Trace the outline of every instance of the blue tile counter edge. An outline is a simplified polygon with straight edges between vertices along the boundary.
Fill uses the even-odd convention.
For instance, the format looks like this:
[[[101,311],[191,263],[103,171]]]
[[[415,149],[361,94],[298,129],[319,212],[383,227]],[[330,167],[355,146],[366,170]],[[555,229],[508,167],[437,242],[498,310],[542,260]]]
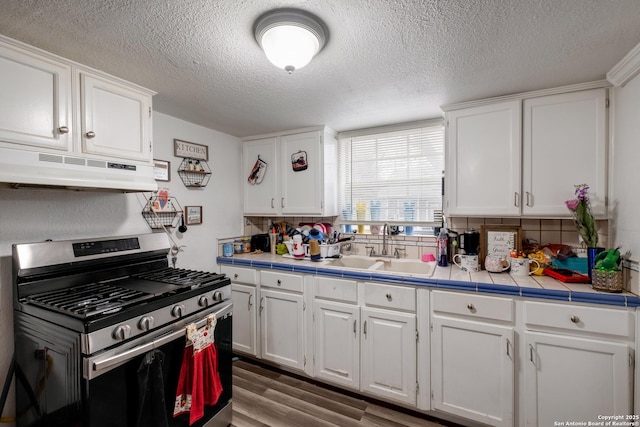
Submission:
[[[294,264],[275,261],[255,260],[233,257],[217,257],[218,264],[278,270],[357,280],[370,280],[378,282],[438,289],[447,289],[481,293],[507,295],[539,299],[628,307],[640,307],[640,296],[608,293],[579,292],[579,291],[522,287],[479,282],[442,279],[440,278],[413,276],[406,276],[370,271],[313,266],[302,264]]]

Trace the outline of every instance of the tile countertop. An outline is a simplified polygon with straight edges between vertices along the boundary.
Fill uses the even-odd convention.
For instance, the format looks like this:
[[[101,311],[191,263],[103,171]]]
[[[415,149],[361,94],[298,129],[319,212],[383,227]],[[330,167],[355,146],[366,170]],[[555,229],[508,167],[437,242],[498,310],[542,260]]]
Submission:
[[[491,273],[484,271],[472,273],[463,271],[456,267],[437,267],[432,277],[416,274],[402,275],[398,273],[340,267],[331,267],[322,262],[318,263],[305,260],[298,260],[264,253],[235,255],[231,257],[217,257],[217,264],[221,264],[304,273],[358,280],[370,280],[382,282],[418,286],[424,286],[441,289],[461,290],[480,293],[499,294],[541,299],[629,307],[640,307],[640,297],[625,291],[621,293],[610,293],[594,290],[590,284],[572,283],[564,283],[548,276],[514,277],[507,273]]]

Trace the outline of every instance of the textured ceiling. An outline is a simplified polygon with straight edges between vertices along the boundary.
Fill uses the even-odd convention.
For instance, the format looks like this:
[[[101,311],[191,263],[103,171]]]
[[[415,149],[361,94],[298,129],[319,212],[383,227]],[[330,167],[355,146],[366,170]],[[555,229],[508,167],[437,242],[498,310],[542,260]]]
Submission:
[[[340,131],[438,117],[441,105],[488,97],[604,79],[607,72],[640,41],[640,0],[288,0],[1,0],[0,5],[0,33],[155,90],[154,110],[235,136],[245,136],[323,124]],[[252,36],[254,21],[265,11],[283,7],[299,7],[322,18],[330,31],[327,45],[308,66],[289,75],[269,64]]]

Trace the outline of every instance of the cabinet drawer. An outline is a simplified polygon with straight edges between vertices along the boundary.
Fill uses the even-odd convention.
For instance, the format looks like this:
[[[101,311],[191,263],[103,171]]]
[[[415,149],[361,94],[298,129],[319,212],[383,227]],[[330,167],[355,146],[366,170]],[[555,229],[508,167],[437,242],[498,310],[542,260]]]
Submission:
[[[514,322],[514,303],[512,299],[472,294],[437,291],[432,291],[432,303],[433,311],[451,314],[509,322]]]
[[[558,329],[576,332],[585,332],[597,334],[604,334],[623,337],[634,338],[634,328],[633,313],[623,309],[618,310],[607,308],[566,305],[532,302],[526,301],[524,305],[524,321],[528,329],[534,329],[538,327]]]
[[[261,270],[260,275],[260,282],[262,287],[268,287],[297,292],[303,292],[303,284],[304,278],[302,275],[298,275],[271,271]]]
[[[225,274],[229,277],[232,282],[237,283],[257,284],[256,275],[256,269],[235,267],[225,265],[221,265],[221,272]]]
[[[356,281],[323,277],[316,277],[314,281],[315,293],[314,297],[346,302],[357,303],[357,283]]]
[[[365,302],[366,306],[373,306],[390,309],[397,309],[409,311],[416,311],[416,301],[415,288],[406,287],[400,286],[388,285],[366,282],[364,294]]]

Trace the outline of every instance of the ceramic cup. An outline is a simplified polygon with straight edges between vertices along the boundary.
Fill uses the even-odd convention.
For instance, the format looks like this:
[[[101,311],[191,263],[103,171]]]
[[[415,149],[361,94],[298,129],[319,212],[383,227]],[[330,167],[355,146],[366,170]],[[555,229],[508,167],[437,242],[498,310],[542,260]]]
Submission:
[[[452,259],[453,262],[464,271],[474,272],[478,272],[478,255],[474,254],[455,254]],[[459,262],[455,260],[459,258]]]
[[[527,258],[510,258],[511,270],[511,275],[521,277],[530,275],[538,271],[541,267],[538,261]],[[530,270],[530,263],[535,263],[537,267],[534,271]]]
[[[505,256],[491,255],[487,255],[484,261],[485,269],[489,272],[502,272],[507,270],[510,266],[509,260]]]
[[[293,236],[293,243],[292,250],[294,258],[304,258],[305,256],[305,250],[303,246],[302,237],[302,236],[298,234]]]

